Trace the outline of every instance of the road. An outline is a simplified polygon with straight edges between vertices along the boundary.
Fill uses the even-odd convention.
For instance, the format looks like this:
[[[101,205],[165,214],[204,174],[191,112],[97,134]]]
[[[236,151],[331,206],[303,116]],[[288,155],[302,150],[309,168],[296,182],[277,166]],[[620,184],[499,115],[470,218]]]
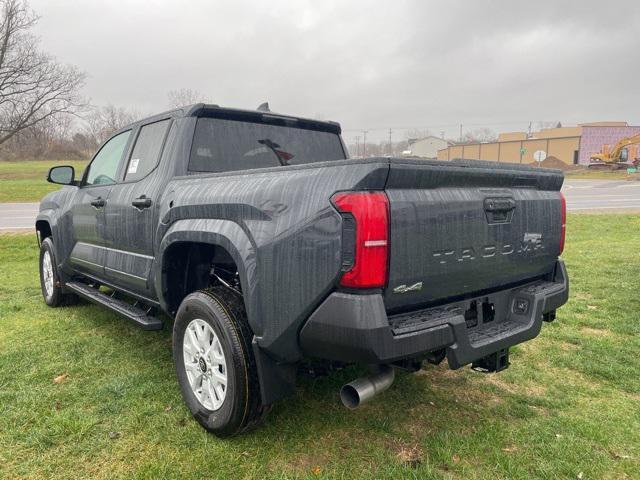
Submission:
[[[35,219],[38,212],[39,203],[0,203],[0,232],[5,231],[10,231],[28,229],[34,229]]]
[[[565,180],[562,191],[564,192],[567,202],[567,210],[575,212],[630,210],[635,210],[640,211],[640,182],[636,181],[614,180]]]
[[[566,180],[563,189],[566,197],[568,210],[575,212],[630,210],[640,211],[640,182],[619,180],[614,181],[606,180]],[[13,231],[33,228],[38,209],[38,203],[5,203],[0,205],[0,231]]]

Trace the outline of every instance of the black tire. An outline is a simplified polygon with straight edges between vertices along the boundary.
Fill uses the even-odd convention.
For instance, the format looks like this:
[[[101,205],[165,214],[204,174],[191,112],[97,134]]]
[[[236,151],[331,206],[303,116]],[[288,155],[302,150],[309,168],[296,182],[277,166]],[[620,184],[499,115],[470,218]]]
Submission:
[[[187,295],[181,304],[175,319],[173,333],[173,345],[174,359],[178,380],[184,400],[196,420],[207,430],[221,437],[232,436],[246,431],[262,422],[269,409],[261,405],[257,370],[251,346],[252,336],[247,320],[242,297],[227,287],[214,287]],[[190,384],[184,360],[183,342],[188,325],[195,319],[200,319],[209,324],[220,341],[226,364],[227,385],[221,406],[214,410],[208,409],[200,402]]]
[[[49,236],[42,241],[40,250],[39,267],[41,289],[45,303],[51,307],[57,307],[65,304],[66,299],[63,293],[58,272],[54,244]],[[44,262],[47,257],[50,264],[50,270],[46,269]],[[52,283],[47,287],[45,277],[49,278],[50,274]],[[47,270],[49,274],[44,271]]]

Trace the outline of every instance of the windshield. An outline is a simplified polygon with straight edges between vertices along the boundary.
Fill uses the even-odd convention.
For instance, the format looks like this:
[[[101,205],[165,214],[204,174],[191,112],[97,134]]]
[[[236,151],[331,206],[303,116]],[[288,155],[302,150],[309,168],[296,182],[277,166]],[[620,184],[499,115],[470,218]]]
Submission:
[[[189,171],[206,172],[222,172],[280,166],[296,165],[342,159],[346,158],[339,136],[335,133],[259,123],[203,117],[198,119],[189,164]]]

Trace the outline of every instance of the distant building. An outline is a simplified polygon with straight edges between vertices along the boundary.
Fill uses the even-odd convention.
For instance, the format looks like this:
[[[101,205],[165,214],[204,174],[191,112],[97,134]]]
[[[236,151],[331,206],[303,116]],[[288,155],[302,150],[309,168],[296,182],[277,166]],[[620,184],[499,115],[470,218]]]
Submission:
[[[430,159],[434,159],[438,158],[438,150],[445,149],[449,146],[449,142],[441,138],[434,136],[430,136],[418,139],[409,139],[408,143],[409,145],[408,150],[402,153],[404,155]]]
[[[458,158],[528,164],[536,161],[534,156],[536,152],[543,151],[545,157],[554,157],[567,164],[588,165],[592,154],[607,152],[622,138],[640,134],[640,126],[630,126],[625,122],[593,122],[570,127],[545,128],[528,136],[526,132],[509,132],[499,134],[497,142],[477,143],[462,145],[452,145],[438,150],[437,158],[441,160],[450,160]],[[628,158],[632,160],[640,156],[640,145],[632,145],[628,147]]]

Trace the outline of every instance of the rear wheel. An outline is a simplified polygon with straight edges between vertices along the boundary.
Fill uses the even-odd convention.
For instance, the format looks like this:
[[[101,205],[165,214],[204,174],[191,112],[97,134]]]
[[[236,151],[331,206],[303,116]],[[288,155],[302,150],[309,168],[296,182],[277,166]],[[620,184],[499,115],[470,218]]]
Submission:
[[[261,405],[257,371],[251,347],[252,335],[248,325],[242,299],[237,293],[225,287],[215,287],[188,295],[181,304],[175,319],[173,335],[174,360],[178,379],[184,400],[198,422],[207,430],[219,436],[230,436],[243,432],[260,423],[269,409]]]

